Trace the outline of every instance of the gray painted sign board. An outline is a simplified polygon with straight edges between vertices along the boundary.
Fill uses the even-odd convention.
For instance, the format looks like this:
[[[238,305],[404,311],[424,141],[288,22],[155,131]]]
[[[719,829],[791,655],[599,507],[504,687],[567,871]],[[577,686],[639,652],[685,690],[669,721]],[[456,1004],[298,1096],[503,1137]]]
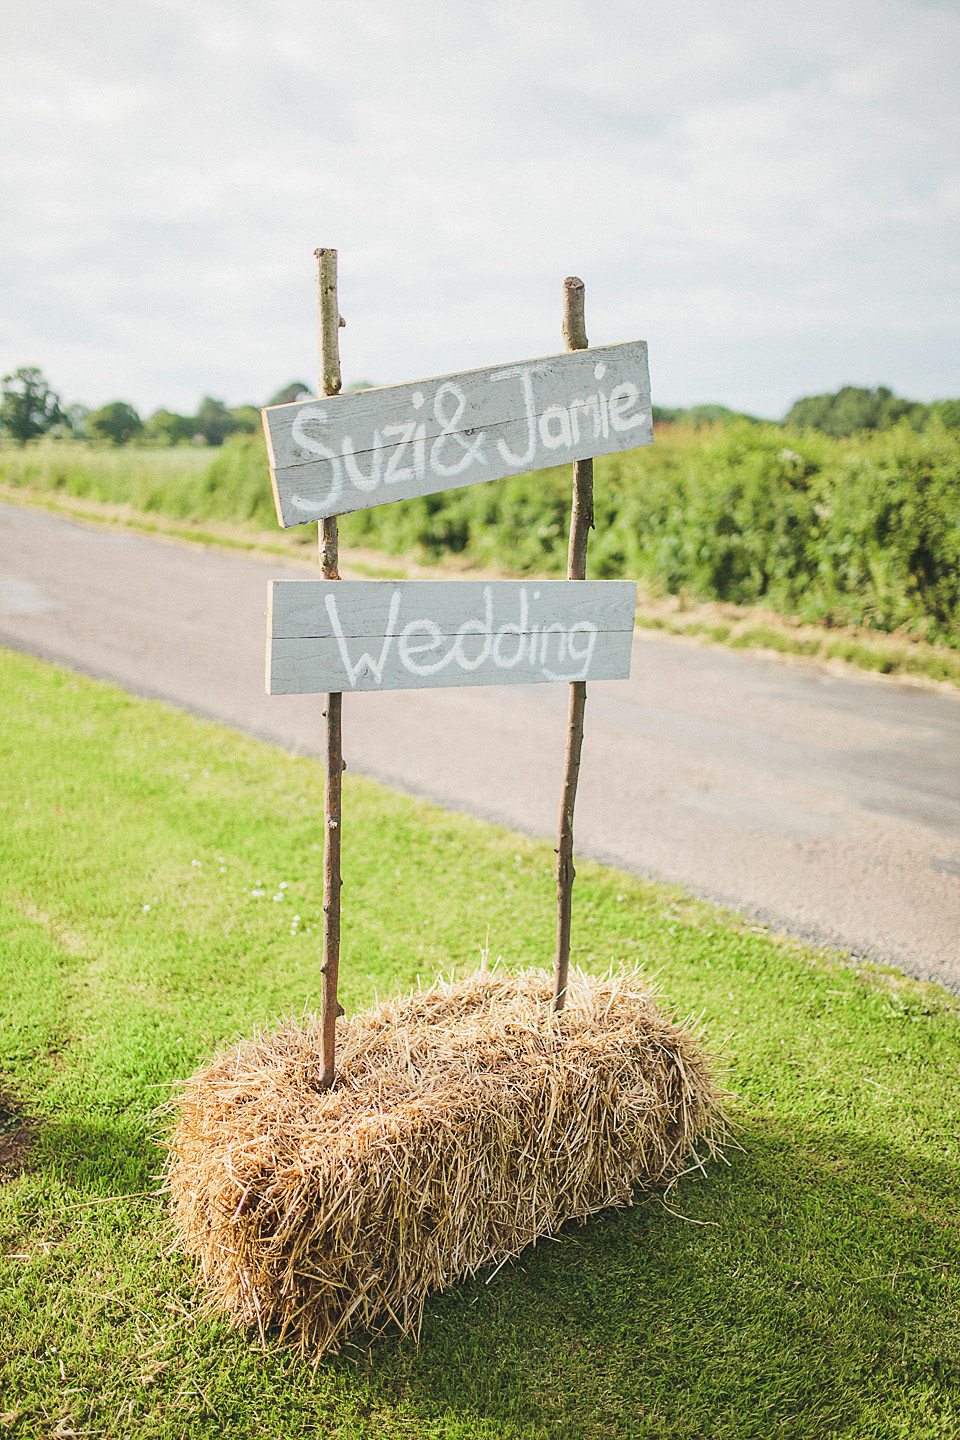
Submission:
[[[527,471],[653,443],[653,432],[646,342],[639,341],[575,351],[524,362],[266,408],[262,412],[278,519],[284,528],[393,501],[448,490]]]
[[[496,685],[625,678],[629,675],[634,622],[636,585],[630,581],[365,581],[275,580],[269,584],[266,671],[267,694],[295,694],[475,685]]]

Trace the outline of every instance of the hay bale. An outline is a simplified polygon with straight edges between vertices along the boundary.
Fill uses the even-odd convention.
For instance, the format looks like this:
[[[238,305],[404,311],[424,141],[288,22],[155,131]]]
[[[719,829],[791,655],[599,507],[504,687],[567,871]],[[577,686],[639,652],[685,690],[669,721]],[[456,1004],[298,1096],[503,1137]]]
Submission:
[[[659,1013],[648,986],[637,973],[598,979],[572,974],[565,1011],[551,1011],[552,978],[543,972],[478,974],[385,1002],[339,1026],[338,1082],[333,1090],[322,1091],[319,1022],[314,1016],[236,1045],[189,1080],[179,1100],[167,1181],[181,1245],[200,1260],[213,1304],[264,1335],[271,1326],[315,1355],[338,1348],[349,1330],[380,1331],[392,1321],[404,1332],[418,1331],[427,1294],[491,1263],[501,1263],[572,1218],[582,1219],[608,1206],[630,1204],[634,1187],[659,1183],[685,1170],[698,1137],[712,1154],[722,1123],[718,1097],[695,1039]]]

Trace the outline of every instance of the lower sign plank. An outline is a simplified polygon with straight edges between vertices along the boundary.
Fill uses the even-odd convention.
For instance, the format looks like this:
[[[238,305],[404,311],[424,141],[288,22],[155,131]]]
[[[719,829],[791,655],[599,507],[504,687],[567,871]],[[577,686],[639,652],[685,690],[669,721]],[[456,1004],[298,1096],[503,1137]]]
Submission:
[[[521,684],[624,678],[629,675],[636,586],[630,581],[571,582],[347,581],[282,580],[269,582],[266,687],[270,695],[452,686]]]

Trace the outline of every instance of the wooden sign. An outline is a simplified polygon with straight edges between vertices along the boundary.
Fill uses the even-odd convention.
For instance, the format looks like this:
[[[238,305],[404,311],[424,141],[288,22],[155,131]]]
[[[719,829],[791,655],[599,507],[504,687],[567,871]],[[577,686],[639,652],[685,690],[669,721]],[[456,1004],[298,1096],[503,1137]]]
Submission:
[[[269,589],[266,680],[268,694],[295,694],[451,686],[520,684],[626,678],[629,674],[637,586],[631,581],[501,581],[355,581],[273,580]]]
[[[653,443],[646,342],[636,342],[573,351],[527,362],[472,371],[391,387],[376,388],[268,408],[262,411],[278,520],[284,528],[401,499],[453,489],[518,473]]]

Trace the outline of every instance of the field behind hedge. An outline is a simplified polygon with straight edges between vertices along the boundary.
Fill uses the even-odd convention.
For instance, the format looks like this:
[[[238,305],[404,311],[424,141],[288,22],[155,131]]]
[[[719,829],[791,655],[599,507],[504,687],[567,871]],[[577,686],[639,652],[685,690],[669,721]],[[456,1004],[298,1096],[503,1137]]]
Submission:
[[[603,458],[596,463],[597,531],[591,541],[589,569],[593,578],[636,577],[653,593],[757,605],[809,623],[865,627],[960,646],[960,434],[935,423],[919,434],[904,424],[887,431],[844,438],[737,420],[705,427],[660,426],[653,447]],[[277,527],[262,439],[242,436],[217,450],[104,450],[66,441],[0,450],[0,483],[36,492],[59,492],[182,519],[232,522],[270,531]],[[562,574],[565,566],[570,483],[568,465],[442,494],[378,507],[341,520],[342,541],[434,562],[452,557],[509,574]]]

